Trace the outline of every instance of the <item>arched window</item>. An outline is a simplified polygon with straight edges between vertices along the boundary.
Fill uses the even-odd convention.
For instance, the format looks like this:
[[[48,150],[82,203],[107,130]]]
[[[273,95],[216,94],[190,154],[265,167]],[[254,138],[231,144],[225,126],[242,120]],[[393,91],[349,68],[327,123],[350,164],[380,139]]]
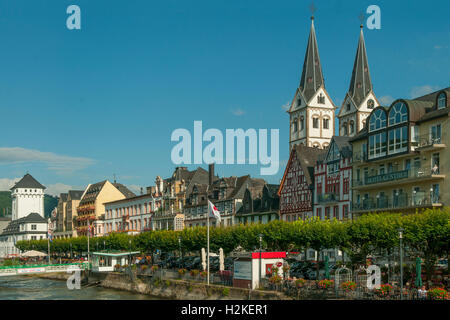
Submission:
[[[295,118],[293,122],[293,132],[297,132],[298,128],[297,118]]]
[[[443,92],[440,94],[439,94],[437,102],[438,108],[439,109],[445,108],[447,104],[447,98],[445,93]]]
[[[370,117],[369,124],[369,131],[373,131],[387,127],[386,126],[386,114],[384,110],[380,109],[376,109],[372,114]]]
[[[393,106],[392,106],[389,112],[389,126],[390,126],[405,122],[408,120],[408,110],[406,104],[402,102],[398,102]]]
[[[304,118],[302,115],[300,118],[300,130],[301,132],[304,128]]]
[[[348,135],[348,129],[346,121],[342,126],[343,131],[343,135],[345,136]]]
[[[353,134],[355,129],[354,126],[354,122],[352,119],[350,122],[350,134]]]

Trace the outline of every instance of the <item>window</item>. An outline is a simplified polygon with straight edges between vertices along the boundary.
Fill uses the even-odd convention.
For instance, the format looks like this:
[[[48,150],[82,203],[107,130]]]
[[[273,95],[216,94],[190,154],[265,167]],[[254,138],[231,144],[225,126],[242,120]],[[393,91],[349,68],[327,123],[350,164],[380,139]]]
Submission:
[[[325,210],[325,219],[330,219],[330,207],[326,207]]]
[[[389,112],[389,126],[390,126],[405,122],[408,120],[408,110],[406,104],[402,102],[398,102],[392,107],[391,108]]]
[[[350,111],[351,106],[350,103],[347,103],[346,107],[346,111]]]
[[[322,93],[317,97],[318,99],[318,103],[321,104],[325,104],[325,98]]]
[[[323,128],[325,129],[329,129],[329,119],[323,119]]]
[[[37,226],[35,225],[31,225],[31,230],[37,230]]]
[[[370,99],[367,101],[367,108],[369,109],[373,109],[374,107],[374,100]]]
[[[302,115],[300,118],[300,130],[301,132],[304,128],[304,118]]]
[[[447,103],[447,98],[445,93],[443,91],[438,97],[438,101],[437,106],[438,104],[438,109],[441,109],[446,107]]]
[[[297,132],[298,128],[298,126],[297,119],[294,119],[293,124],[293,132]]]
[[[431,143],[441,143],[441,124],[439,124],[432,126],[430,129],[430,135]]]
[[[302,102],[300,97],[297,97],[297,106],[300,106],[301,105],[301,101]]]
[[[350,134],[353,134],[355,129],[354,128],[354,121],[352,121],[354,120],[350,121]]]
[[[315,117],[314,119],[313,117],[313,128],[319,128],[319,118]]]
[[[408,130],[407,132],[408,127],[407,126],[403,126],[403,127],[391,130],[389,130],[389,154],[392,154],[407,151],[408,147]]]
[[[344,123],[342,127],[343,129],[343,135],[348,135],[348,132],[347,123]]]
[[[369,131],[373,131],[381,129],[386,127],[386,115],[385,111],[381,109],[378,109],[374,111],[370,117],[369,124]]]
[[[386,132],[383,132],[378,134],[372,135],[369,138],[369,159],[385,156],[387,147],[386,142]]]

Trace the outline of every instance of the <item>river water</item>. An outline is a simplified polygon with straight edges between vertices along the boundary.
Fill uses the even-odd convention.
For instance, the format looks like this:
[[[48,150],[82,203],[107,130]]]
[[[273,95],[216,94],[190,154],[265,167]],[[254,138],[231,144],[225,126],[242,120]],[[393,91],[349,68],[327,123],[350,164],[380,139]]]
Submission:
[[[92,287],[70,290],[66,287],[66,281],[43,279],[35,277],[12,277],[0,277],[0,300],[157,300],[157,298],[152,296],[117,290],[98,287]]]

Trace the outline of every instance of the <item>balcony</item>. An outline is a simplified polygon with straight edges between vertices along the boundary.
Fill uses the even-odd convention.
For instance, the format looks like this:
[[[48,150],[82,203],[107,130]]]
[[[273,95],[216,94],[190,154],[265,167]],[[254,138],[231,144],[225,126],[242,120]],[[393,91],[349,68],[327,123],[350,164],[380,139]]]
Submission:
[[[418,137],[418,141],[416,146],[416,150],[421,151],[431,151],[441,149],[446,147],[445,143],[443,141],[442,136],[438,135],[433,136],[429,134]]]
[[[319,203],[328,203],[339,202],[340,198],[338,194],[332,193],[326,193],[324,194],[319,194],[317,199]]]
[[[377,189],[381,187],[386,187],[405,184],[412,183],[432,181],[446,178],[445,177],[445,174],[441,173],[443,170],[442,166],[437,166],[433,167],[417,167],[410,169],[395,171],[383,174],[368,176],[361,180],[353,180],[352,185],[352,189],[362,190]]]
[[[362,199],[361,203],[353,203],[352,208],[353,212],[363,212],[365,211],[370,212],[385,211],[418,208],[440,207],[443,205],[441,202],[440,196],[432,193],[428,194],[423,191],[413,193],[412,196],[406,193],[403,193],[393,197],[383,196],[373,197]]]

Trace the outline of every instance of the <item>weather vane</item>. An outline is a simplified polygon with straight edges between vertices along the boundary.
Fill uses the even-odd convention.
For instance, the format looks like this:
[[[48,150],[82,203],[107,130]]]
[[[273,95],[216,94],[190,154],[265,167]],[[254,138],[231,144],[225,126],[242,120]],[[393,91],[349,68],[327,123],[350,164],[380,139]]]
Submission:
[[[365,15],[364,12],[361,11],[359,15],[359,19],[361,23],[361,28],[363,25],[363,23],[365,19]]]
[[[312,16],[313,18],[314,16],[314,14],[316,10],[316,7],[314,5],[314,1],[312,1],[310,7],[309,6]]]

